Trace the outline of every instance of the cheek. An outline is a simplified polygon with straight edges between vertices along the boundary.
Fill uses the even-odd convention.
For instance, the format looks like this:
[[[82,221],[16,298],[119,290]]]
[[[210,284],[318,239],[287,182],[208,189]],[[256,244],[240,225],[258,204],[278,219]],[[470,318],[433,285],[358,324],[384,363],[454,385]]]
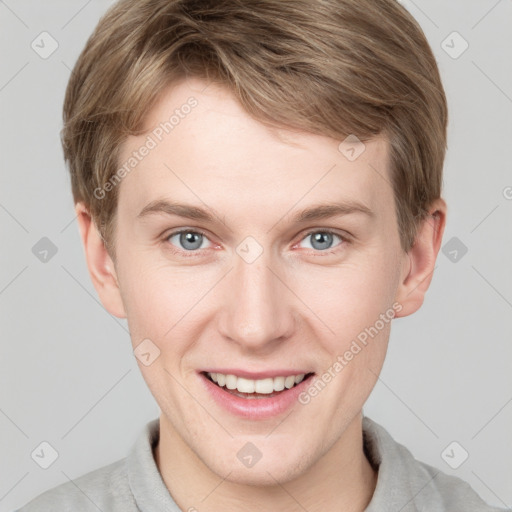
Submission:
[[[379,315],[386,312],[393,304],[396,286],[394,265],[386,259],[368,258],[367,262],[361,261],[356,264],[348,263],[335,268],[314,268],[306,274],[297,274],[294,280],[294,291],[315,314],[327,330],[338,343],[342,340],[348,340],[355,336],[363,329],[372,325],[379,319]]]
[[[133,343],[135,344],[140,337],[161,340],[186,312],[185,306],[189,303],[194,294],[190,286],[186,286],[186,281],[180,273],[176,270],[171,271],[149,265],[144,266],[133,260],[123,268],[123,274],[120,278],[122,293]]]
[[[186,362],[186,355],[191,345],[212,318],[216,310],[211,305],[211,300],[214,296],[214,303],[218,304],[221,300],[215,293],[215,285],[218,281],[218,273],[213,269],[209,271],[187,268],[181,268],[147,262],[146,265],[133,266],[130,272],[126,272],[123,284],[123,293],[126,299],[125,305],[132,343],[134,348],[145,339],[150,339],[159,349],[161,353],[160,363],[169,368]]]

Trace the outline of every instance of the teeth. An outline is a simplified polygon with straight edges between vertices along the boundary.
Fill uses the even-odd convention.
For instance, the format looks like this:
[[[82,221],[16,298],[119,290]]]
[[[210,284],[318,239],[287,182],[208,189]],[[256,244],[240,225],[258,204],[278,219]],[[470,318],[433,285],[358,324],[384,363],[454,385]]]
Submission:
[[[226,385],[227,389],[233,390],[237,388],[237,377],[234,375],[226,375]]]
[[[289,389],[293,387],[295,383],[295,379],[294,376],[289,376],[285,378],[285,386],[288,390]]]
[[[267,379],[258,380],[254,381],[255,383],[254,389],[256,393],[267,394],[272,393],[274,390],[273,382],[273,378],[265,378]]]
[[[304,378],[305,374],[301,374],[296,376],[295,375],[294,382],[296,384],[301,383]]]
[[[280,391],[284,390],[285,386],[285,377],[275,377],[273,380],[273,389],[276,391]]]
[[[256,380],[248,379],[229,374],[227,375],[219,373],[207,373],[208,376],[221,387],[225,387],[230,390],[236,390],[242,393],[249,393],[270,394],[276,391],[281,391],[285,389],[290,389],[295,385],[303,381],[305,374],[294,375],[285,377],[281,376]]]

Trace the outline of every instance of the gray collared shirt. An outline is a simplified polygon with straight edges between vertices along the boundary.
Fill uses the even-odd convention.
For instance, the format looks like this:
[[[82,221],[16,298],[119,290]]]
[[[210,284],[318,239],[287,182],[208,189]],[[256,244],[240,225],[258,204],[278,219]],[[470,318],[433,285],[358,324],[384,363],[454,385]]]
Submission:
[[[152,449],[159,437],[159,418],[146,425],[127,457],[86,474],[71,482],[67,482],[47,491],[35,498],[17,512],[158,512],[180,512],[164,483],[154,460]],[[379,471],[375,493],[365,512],[503,512],[506,510],[488,506],[466,482],[415,459],[409,450],[395,441],[383,427],[367,417],[363,415],[363,429],[365,452],[371,463]]]

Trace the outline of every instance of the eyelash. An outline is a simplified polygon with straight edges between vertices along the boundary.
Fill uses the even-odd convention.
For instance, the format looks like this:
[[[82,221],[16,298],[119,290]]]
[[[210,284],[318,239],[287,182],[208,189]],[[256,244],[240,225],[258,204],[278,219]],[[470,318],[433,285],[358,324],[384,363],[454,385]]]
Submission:
[[[338,232],[328,229],[313,229],[306,233],[299,241],[300,242],[309,236],[315,233],[319,233],[335,235],[341,239],[342,243],[337,246],[333,249],[327,249],[323,251],[311,249],[320,256],[324,256],[335,253],[343,246],[350,243],[349,238],[338,233]],[[208,238],[208,234],[198,228],[190,229],[185,228],[168,233],[164,238],[164,242],[169,242],[169,239],[176,235],[183,233],[191,233],[203,235],[204,237]],[[201,250],[187,251],[176,249],[173,245],[169,243],[170,249],[173,253],[185,257],[195,257],[200,254]]]

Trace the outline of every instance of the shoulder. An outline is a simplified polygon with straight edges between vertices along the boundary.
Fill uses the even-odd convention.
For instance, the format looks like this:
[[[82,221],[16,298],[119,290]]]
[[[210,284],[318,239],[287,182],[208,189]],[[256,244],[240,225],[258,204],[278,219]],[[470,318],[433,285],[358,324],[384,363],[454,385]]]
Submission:
[[[44,492],[15,512],[70,512],[78,510],[85,512],[102,510],[114,512],[120,511],[129,512],[137,510],[129,485],[126,468],[126,459],[122,459],[85,474],[71,481],[66,482]]]
[[[145,502],[148,496],[152,497],[156,488],[160,496],[165,494],[165,488],[153,458],[152,447],[159,437],[159,420],[155,419],[147,423],[138,436],[127,457],[87,473],[73,480],[68,481],[41,494],[14,512],[74,512],[78,510],[82,512],[95,512],[99,510],[107,512],[140,512],[136,504],[139,499]]]
[[[447,474],[437,468],[416,459],[406,447],[394,440],[384,427],[367,417],[363,415],[363,431],[365,452],[372,465],[378,470],[377,483],[373,498],[365,511],[370,512],[400,510],[404,512],[430,511],[443,512],[506,512],[505,509],[496,508],[486,504],[467,482],[455,476]]]
[[[447,474],[437,468],[416,459],[410,454],[412,461],[408,466],[410,469],[410,482],[416,488],[421,489],[415,499],[421,507],[419,510],[430,510],[429,506],[433,503],[438,504],[438,510],[450,512],[508,512],[504,509],[494,507],[487,504],[467,482],[456,476]]]

